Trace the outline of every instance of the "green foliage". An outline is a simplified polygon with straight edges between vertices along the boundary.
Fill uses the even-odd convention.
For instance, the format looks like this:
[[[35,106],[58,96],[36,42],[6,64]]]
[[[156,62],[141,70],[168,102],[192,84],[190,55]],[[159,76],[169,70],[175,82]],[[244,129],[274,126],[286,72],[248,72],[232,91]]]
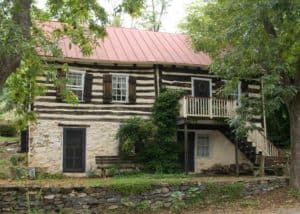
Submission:
[[[290,131],[289,116],[287,108],[283,103],[279,108],[279,109],[274,111],[267,114],[267,125],[268,137],[270,140],[272,142],[277,146],[281,148],[289,148],[290,146]]]
[[[135,154],[138,161],[143,164],[144,170],[149,172],[164,173],[171,173],[179,171],[182,167],[179,160],[180,146],[176,143],[177,139],[176,138],[177,130],[176,121],[179,110],[179,105],[178,100],[183,94],[183,92],[174,90],[166,90],[161,92],[154,104],[151,120],[146,120],[137,117],[131,118],[118,130],[117,136],[120,140],[120,153],[123,156],[133,155]]]
[[[134,208],[138,211],[145,211],[150,208],[150,202],[147,200],[143,200],[145,201],[142,201],[136,204],[136,206]]]
[[[167,12],[168,7],[169,7],[172,0],[149,0],[144,2],[146,2],[143,12],[142,10],[142,15],[138,20],[138,22],[140,22],[141,27],[148,30],[155,31],[159,31],[161,27],[163,17]]]
[[[239,204],[243,207],[258,207],[260,203],[259,200],[255,199],[244,199],[240,201]]]
[[[289,195],[290,195],[296,198],[300,198],[300,191],[294,189],[290,189],[289,191]]]
[[[184,95],[184,91],[170,90],[163,90],[156,99],[153,108],[153,114],[152,116],[154,125],[157,127],[157,131],[156,138],[157,144],[150,144],[150,148],[146,149],[144,158],[146,158],[144,162],[148,162],[149,170],[150,170],[162,173],[166,172],[171,173],[181,170],[182,168],[179,158],[181,152],[180,148],[181,148],[176,139],[177,133],[177,126],[176,121],[179,114],[179,99]]]
[[[128,178],[118,178],[114,179],[107,183],[108,182],[102,182],[100,181],[93,184],[92,186],[100,187],[103,186],[108,186],[112,188],[114,190],[118,192],[123,195],[130,195],[131,193],[135,194],[139,194],[146,191],[150,189],[151,187],[155,182],[151,179],[143,179],[131,177],[130,179]]]
[[[84,56],[92,54],[94,49],[98,44],[97,39],[104,38],[106,34],[105,27],[108,21],[106,12],[98,1],[82,0],[47,0],[46,5],[43,9],[37,8],[34,1],[14,1],[0,0],[0,62],[1,66],[0,75],[0,100],[4,100],[6,107],[0,111],[14,111],[17,117],[17,124],[19,129],[25,128],[29,122],[34,121],[36,117],[35,113],[30,107],[35,97],[45,93],[45,88],[37,84],[37,76],[46,76],[48,80],[52,81],[59,86],[59,81],[56,77],[56,68],[44,58],[41,56],[62,57],[62,51],[58,45],[60,40],[66,36],[70,39],[69,48],[77,44]],[[120,8],[132,16],[138,16],[143,6],[144,0],[125,0],[120,2]],[[41,26],[45,22],[54,20],[61,22],[56,24],[59,27],[51,32],[44,32]],[[74,95],[66,90],[63,97],[67,100],[74,100]],[[19,13],[22,13],[22,20],[19,19]]]
[[[237,80],[261,78],[263,83],[263,92],[265,99],[265,109],[271,112],[279,108],[284,103],[289,105],[291,101],[299,91],[299,82],[295,81],[298,78],[300,70],[300,40],[298,39],[300,35],[300,5],[297,1],[267,0],[257,1],[241,0],[237,2],[230,0],[223,0],[209,1],[204,7],[201,0],[197,0],[188,8],[188,15],[185,22],[182,26],[185,31],[191,36],[193,47],[198,51],[203,51],[209,54],[213,61],[210,67],[210,71],[231,82]],[[257,105],[262,106],[262,99],[245,98],[251,106],[241,106],[247,109],[241,111],[245,114],[239,118],[245,120],[250,118]],[[245,126],[245,121],[240,124]]]
[[[10,124],[0,124],[0,136],[11,137],[12,137],[16,136],[17,132],[17,131],[14,125]]]
[[[171,207],[173,211],[178,212],[183,209],[187,208],[187,204],[186,203],[183,199],[184,197],[184,193],[181,192],[181,191],[177,191],[171,194],[171,199],[172,207]]]
[[[245,188],[244,183],[235,183],[223,185],[211,183],[207,183],[206,187],[203,192],[204,197],[205,195],[205,200],[209,202],[225,202],[239,199],[243,195],[244,191]]]
[[[66,177],[61,173],[52,173],[42,172],[38,172],[37,175],[36,179],[62,179]]]
[[[137,117],[133,117],[129,119],[125,122],[125,123],[118,131],[116,136],[120,141],[120,155],[123,156],[128,156],[133,155],[137,152],[139,152],[139,149],[144,147],[153,140],[155,131],[155,127],[153,125],[152,121],[141,119],[143,118]]]

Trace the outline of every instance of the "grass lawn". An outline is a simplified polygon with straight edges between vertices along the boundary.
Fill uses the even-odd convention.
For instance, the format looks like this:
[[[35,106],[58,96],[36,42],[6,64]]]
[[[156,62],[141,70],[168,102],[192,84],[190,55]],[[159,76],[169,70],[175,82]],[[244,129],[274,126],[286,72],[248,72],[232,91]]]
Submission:
[[[12,142],[19,141],[19,138],[21,137],[17,136],[13,137],[8,137],[0,136],[0,143],[3,142]]]

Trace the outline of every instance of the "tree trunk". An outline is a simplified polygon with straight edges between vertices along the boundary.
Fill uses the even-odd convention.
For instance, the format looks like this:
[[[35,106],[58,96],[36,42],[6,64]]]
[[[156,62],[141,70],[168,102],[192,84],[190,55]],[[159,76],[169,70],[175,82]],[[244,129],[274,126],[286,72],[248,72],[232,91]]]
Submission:
[[[30,12],[32,1],[33,0],[14,0],[13,3],[14,5],[12,9],[12,18],[15,23],[20,27],[24,41],[25,42],[29,40],[30,38],[30,33],[31,21]],[[6,80],[12,72],[13,72],[20,66],[21,58],[21,54],[18,54],[14,55],[9,55],[1,57],[0,58],[0,89],[2,89]]]
[[[300,190],[300,94],[298,93],[289,104],[290,123],[291,141],[291,158],[290,179],[290,183],[291,187],[296,188],[294,189]]]

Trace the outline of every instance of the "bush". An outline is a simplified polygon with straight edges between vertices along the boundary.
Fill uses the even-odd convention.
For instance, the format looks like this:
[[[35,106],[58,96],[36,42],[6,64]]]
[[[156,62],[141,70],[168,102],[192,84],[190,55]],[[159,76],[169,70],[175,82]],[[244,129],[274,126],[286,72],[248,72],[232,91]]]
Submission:
[[[17,131],[14,125],[10,124],[0,124],[0,136],[11,137],[12,137],[16,136]]]
[[[137,161],[143,165],[145,171],[159,173],[172,173],[180,171],[182,168],[182,164],[179,159],[181,151],[181,147],[177,142],[176,136],[177,134],[177,127],[176,122],[179,111],[179,103],[178,101],[183,94],[183,91],[171,90],[162,91],[154,103],[152,117],[150,120],[146,120],[139,117],[135,117],[128,119],[124,125],[118,130],[117,136],[120,140],[120,155],[126,158],[131,155],[136,155]]]

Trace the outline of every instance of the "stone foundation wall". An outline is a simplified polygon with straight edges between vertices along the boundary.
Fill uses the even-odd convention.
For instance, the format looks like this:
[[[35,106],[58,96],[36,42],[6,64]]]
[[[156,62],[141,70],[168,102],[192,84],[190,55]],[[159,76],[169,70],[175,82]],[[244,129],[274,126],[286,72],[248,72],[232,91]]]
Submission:
[[[36,124],[31,126],[30,131],[30,146],[28,155],[29,167],[34,167],[41,168],[50,173],[62,173],[63,133],[63,122],[50,120],[39,120]],[[95,169],[95,155],[118,155],[118,143],[115,136],[120,124],[116,122],[97,122],[79,123],[71,122],[66,125],[79,125],[86,126],[86,172]]]
[[[125,196],[114,190],[114,187],[32,187],[0,187],[0,213],[4,213],[21,212],[26,213],[30,205],[31,209],[42,211],[58,211],[70,209],[72,213],[86,213],[87,209],[91,213],[101,213],[106,209],[116,209],[132,207],[133,208],[142,205],[154,209],[163,207],[168,208],[174,206],[173,202],[174,194],[182,196],[182,200],[185,200],[191,190],[197,189],[197,192],[201,192],[208,185],[204,183],[183,183],[178,185],[172,185],[164,184],[152,186],[149,190],[141,193],[131,194]],[[272,177],[274,178],[253,179],[243,182],[244,187],[243,196],[249,196],[273,190],[281,187],[285,187],[289,184],[287,178],[281,177]],[[225,185],[233,182],[224,182],[216,184],[220,185]]]

